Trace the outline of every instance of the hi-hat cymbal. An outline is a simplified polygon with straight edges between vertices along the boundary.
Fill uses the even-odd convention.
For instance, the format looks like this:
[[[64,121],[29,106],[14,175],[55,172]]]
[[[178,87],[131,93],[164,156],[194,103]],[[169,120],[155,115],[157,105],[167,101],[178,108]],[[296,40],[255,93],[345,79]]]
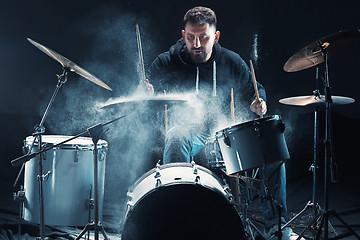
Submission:
[[[313,42],[302,49],[288,59],[284,66],[284,70],[287,72],[294,72],[309,68],[324,62],[324,58],[323,53],[321,47],[327,51],[328,58],[332,57],[336,54],[355,41],[360,35],[359,29],[340,31],[326,36],[317,41]]]
[[[109,86],[99,79],[83,69],[70,60],[56,52],[36,42],[29,38],[26,39],[36,47],[49,56],[60,63],[61,64],[63,68],[67,68],[68,70],[76,73],[94,83],[108,90],[112,91],[112,90]]]
[[[122,106],[126,104],[134,104],[141,103],[159,105],[168,105],[175,104],[184,103],[188,102],[189,99],[185,96],[176,94],[176,95],[169,94],[167,95],[137,95],[129,97],[122,97],[109,99],[108,101],[101,106],[101,108],[113,107]]]
[[[320,95],[320,97],[314,95],[311,95],[307,96],[301,96],[285,98],[279,100],[280,103],[289,105],[298,106],[305,106],[313,104],[324,104],[326,103],[325,99],[325,95]],[[356,101],[352,98],[339,96],[332,96],[332,104],[336,104],[340,105],[349,104],[354,102]]]

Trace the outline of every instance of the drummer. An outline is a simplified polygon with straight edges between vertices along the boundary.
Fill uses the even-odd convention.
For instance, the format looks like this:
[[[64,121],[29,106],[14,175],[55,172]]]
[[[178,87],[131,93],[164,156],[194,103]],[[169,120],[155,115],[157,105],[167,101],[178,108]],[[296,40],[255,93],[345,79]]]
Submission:
[[[215,128],[222,120],[212,111],[205,111],[215,107],[222,109],[224,114],[230,115],[230,88],[234,89],[236,112],[251,119],[265,114],[267,110],[265,89],[259,82],[257,85],[260,99],[256,100],[250,69],[238,54],[219,45],[220,32],[216,28],[217,20],[214,11],[205,7],[195,7],[186,12],[184,19],[184,30],[182,30],[182,37],[168,51],[161,54],[154,60],[149,69],[148,78],[141,86],[149,92],[166,90],[169,94],[179,90],[183,92],[190,91],[196,93],[198,102],[204,105],[200,112],[195,108],[190,110],[191,115],[180,113],[171,115],[175,118],[174,125],[166,134],[165,147],[163,159],[163,163],[184,162],[190,162],[193,158],[197,163],[197,156],[201,155],[208,137],[213,136]],[[278,218],[277,211],[272,208],[270,202],[265,200],[263,205],[265,224],[265,233],[268,237],[275,232],[277,228]],[[285,224],[286,206],[286,184],[285,167],[283,163],[280,169],[280,180],[278,184],[278,191],[274,198],[283,208],[281,220]],[[297,235],[289,228],[284,228],[283,233],[283,239],[296,239]],[[269,182],[269,189],[275,189],[276,180],[274,176]],[[270,175],[276,166],[267,168],[265,175]],[[249,113],[245,113],[250,109]]]

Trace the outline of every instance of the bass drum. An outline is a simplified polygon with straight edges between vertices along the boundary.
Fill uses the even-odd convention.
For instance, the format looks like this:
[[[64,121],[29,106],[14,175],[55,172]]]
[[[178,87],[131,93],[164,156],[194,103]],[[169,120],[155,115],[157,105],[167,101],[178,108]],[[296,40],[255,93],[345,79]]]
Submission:
[[[146,173],[135,183],[128,193],[128,198],[127,208],[124,220],[122,235],[122,240],[169,239],[198,239],[245,239],[243,225],[240,217],[235,209],[232,196],[227,185],[225,184],[209,170],[196,164],[184,163],[172,163],[164,165],[160,165]]]
[[[80,137],[43,153],[43,159],[42,163],[44,180],[43,181],[44,217],[45,224],[59,226],[84,226],[89,222],[90,198],[94,198],[93,179],[93,143],[91,138],[84,137]],[[25,163],[25,177],[24,182],[26,199],[24,202],[24,219],[28,221],[38,223],[40,222],[39,191],[39,187],[37,178],[38,174],[38,156]],[[99,210],[99,218],[101,219],[103,207],[105,164],[107,149],[107,142],[103,140],[98,140],[98,188]],[[51,146],[70,138],[72,136],[50,135],[46,135],[42,137],[43,148]],[[26,138],[24,145],[24,149],[27,153],[35,137],[31,136]],[[39,150],[38,142],[35,142],[32,153]],[[93,212],[90,218],[93,219]]]

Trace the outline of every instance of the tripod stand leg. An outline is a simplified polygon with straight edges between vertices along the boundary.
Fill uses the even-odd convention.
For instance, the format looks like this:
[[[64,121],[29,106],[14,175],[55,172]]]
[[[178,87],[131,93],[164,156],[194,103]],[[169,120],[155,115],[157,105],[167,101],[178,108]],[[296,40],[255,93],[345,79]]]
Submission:
[[[249,220],[246,220],[246,224],[245,231],[249,234],[249,238],[253,240],[255,240],[255,237],[250,225]]]
[[[74,239],[77,240],[81,239],[83,235],[87,232],[90,232],[90,228],[96,225],[93,224],[95,223],[88,223],[78,236]]]
[[[325,218],[325,214],[328,214],[326,213],[325,212],[322,216],[321,214],[321,221],[319,227],[319,229],[315,238],[316,240],[319,239],[321,234],[322,228],[324,224]],[[313,219],[316,220],[316,219],[317,218]],[[327,237],[328,236],[324,237],[327,238]]]
[[[313,207],[313,204],[310,200],[303,209],[292,218],[285,224],[283,225],[283,229],[284,228],[291,224],[294,220],[300,216],[308,209],[310,208],[308,207]]]
[[[360,237],[346,222],[339,216],[338,215],[336,212],[332,211],[329,213],[333,215],[348,229],[348,231],[358,239],[360,239]]]
[[[104,240],[109,240],[109,238],[108,238],[104,229],[101,223],[99,221],[98,227],[100,230],[104,238]]]
[[[309,231],[312,230],[311,226],[313,226],[317,221],[318,223],[318,219],[322,216],[321,215],[319,212],[313,219],[301,233],[300,233],[298,238],[296,239],[301,239],[301,236],[302,238],[308,229]]]
[[[265,239],[265,238],[259,229],[248,219],[248,222],[250,229],[251,227],[256,230],[254,231],[257,232],[261,237],[261,238]]]

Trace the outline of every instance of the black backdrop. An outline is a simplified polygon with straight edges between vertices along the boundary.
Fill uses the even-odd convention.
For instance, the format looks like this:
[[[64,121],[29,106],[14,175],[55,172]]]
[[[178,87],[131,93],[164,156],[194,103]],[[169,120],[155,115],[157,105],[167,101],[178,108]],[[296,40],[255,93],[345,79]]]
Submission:
[[[126,96],[134,90],[139,78],[137,49],[134,23],[139,23],[142,36],[145,66],[148,67],[157,54],[167,50],[181,35],[182,18],[186,10],[197,5],[209,6],[214,9],[218,17],[218,28],[221,32],[220,44],[239,53],[247,63],[250,58],[254,60],[257,79],[267,88],[269,114],[281,114],[286,124],[286,138],[292,159],[288,163],[288,180],[297,179],[309,174],[308,169],[312,161],[313,133],[313,109],[309,107],[294,107],[281,105],[278,100],[286,97],[309,95],[318,87],[323,94],[323,87],[315,84],[315,67],[300,72],[288,73],[283,70],[283,65],[289,57],[308,44],[324,36],[341,30],[359,28],[359,13],[360,5],[358,1],[282,1],[145,1],[141,0],[125,1],[16,1],[3,4],[0,10],[0,87],[1,142],[1,184],[6,193],[4,197],[11,198],[12,184],[19,170],[11,166],[10,161],[21,155],[22,140],[33,132],[33,126],[39,122],[57,82],[56,75],[62,72],[60,64],[42,53],[27,41],[28,37],[60,53],[101,79],[113,88],[112,92],[103,89],[73,73],[69,73],[69,80],[61,89],[45,125],[47,134],[74,135],[94,123],[103,120],[94,109],[96,103],[104,101],[111,97]],[[333,95],[352,97],[356,100],[353,104],[333,107],[334,152],[340,168],[340,180],[353,179],[359,166],[357,151],[360,115],[358,66],[360,68],[360,44],[359,40],[329,60],[330,80]],[[108,157],[107,182],[105,192],[124,192],[132,180],[122,181],[125,177],[116,175],[112,167],[120,165],[126,168],[120,152],[114,151]],[[320,118],[320,130],[323,137],[324,115],[321,111]],[[324,67],[322,63],[319,68],[322,77]],[[139,175],[139,171],[129,179],[135,179]],[[320,158],[324,148],[320,145]],[[108,138],[109,143],[116,138]]]

